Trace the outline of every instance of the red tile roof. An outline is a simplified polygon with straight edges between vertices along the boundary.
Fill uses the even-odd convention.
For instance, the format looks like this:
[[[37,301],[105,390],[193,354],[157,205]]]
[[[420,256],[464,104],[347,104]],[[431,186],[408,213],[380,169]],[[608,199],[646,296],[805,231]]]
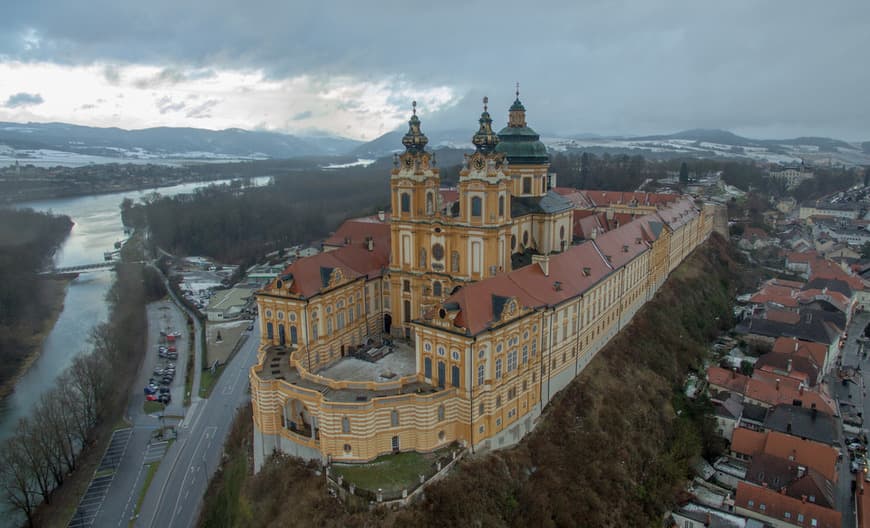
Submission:
[[[374,238],[376,242],[380,242],[389,245],[390,237],[390,216],[388,212],[385,216],[384,221],[380,221],[376,215],[345,220],[336,232],[323,242],[323,246],[344,246],[362,242],[368,237]]]
[[[824,365],[828,349],[824,344],[807,341],[804,341],[789,337],[778,337],[774,343],[772,352],[786,354],[793,353],[810,357],[819,365]]]
[[[833,482],[837,480],[837,467],[838,451],[831,446],[810,440],[804,440],[798,437],[774,431],[760,432],[737,426],[733,431],[730,450],[750,457],[758,453],[762,453],[794,461],[809,468],[816,470],[827,479]]]
[[[732,392],[743,394],[749,378],[748,377],[733,370],[729,370],[719,367],[709,367],[707,370],[707,378],[708,382],[711,386]]]
[[[842,513],[816,504],[791,497],[771,489],[740,481],[738,485],[735,497],[735,506],[752,511],[764,516],[780,520],[796,526],[802,526],[821,528],[842,528]],[[800,514],[804,520],[801,524],[797,519]]]
[[[307,298],[315,295],[325,289],[324,276],[334,269],[340,269],[345,280],[352,280],[365,276],[372,278],[379,276],[384,268],[389,266],[390,243],[389,224],[380,223],[376,216],[374,221],[363,219],[354,219],[346,221],[338,230],[333,238],[341,233],[346,234],[351,239],[348,244],[333,250],[297,260],[287,267],[267,288],[272,288],[278,280],[289,283],[289,292]],[[373,236],[373,246],[370,252],[367,247],[365,236]],[[341,244],[345,243],[344,235],[340,235]]]
[[[516,297],[522,306],[529,308],[552,306],[576,297],[596,284],[612,271],[597,247],[590,241],[569,248],[564,253],[549,256],[549,276],[546,276],[539,265],[533,264],[508,273],[467,285],[447,299],[444,304],[457,304],[461,315],[454,322],[465,327],[471,335],[475,335],[487,329],[493,321],[492,295],[509,298]],[[584,268],[588,268],[588,274],[584,273]]]

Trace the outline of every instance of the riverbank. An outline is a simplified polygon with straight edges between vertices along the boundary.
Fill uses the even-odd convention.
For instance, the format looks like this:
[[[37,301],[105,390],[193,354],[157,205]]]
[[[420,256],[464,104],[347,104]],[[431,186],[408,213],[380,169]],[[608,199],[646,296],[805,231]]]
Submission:
[[[299,526],[533,526],[576,525],[579,518],[588,526],[655,526],[686,481],[692,461],[704,450],[716,448],[710,424],[681,398],[680,387],[687,372],[700,370],[709,339],[730,324],[730,296],[740,275],[727,242],[716,234],[677,268],[657,294],[566,389],[547,407],[536,429],[513,448],[472,456],[462,461],[445,479],[428,487],[423,500],[401,511],[354,511],[329,495],[323,477],[315,474],[313,466],[287,456],[272,457],[258,475],[252,475],[252,428],[242,422],[251,415],[240,415],[225,449],[228,457],[207,491],[200,526],[214,527]],[[292,510],[281,507],[290,496],[295,502]]]
[[[64,307],[67,290],[72,278],[62,278],[55,277],[44,279],[40,281],[42,304],[48,310],[45,318],[39,322],[33,332],[19,340],[21,353],[19,365],[10,367],[17,371],[9,377],[0,378],[0,399],[4,398],[11,393],[21,377],[40,356],[44,342],[51,331]],[[8,371],[10,366],[7,366],[3,371]]]

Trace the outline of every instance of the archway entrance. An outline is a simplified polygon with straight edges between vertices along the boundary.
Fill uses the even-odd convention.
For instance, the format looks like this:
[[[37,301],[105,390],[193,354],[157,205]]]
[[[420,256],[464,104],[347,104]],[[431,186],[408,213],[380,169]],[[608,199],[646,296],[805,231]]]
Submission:
[[[306,406],[299,400],[296,399],[286,400],[284,407],[284,420],[286,428],[298,434],[308,437],[315,437],[315,433],[312,428],[313,418]]]
[[[389,334],[390,334],[392,322],[392,318],[390,314],[384,314],[384,333]]]

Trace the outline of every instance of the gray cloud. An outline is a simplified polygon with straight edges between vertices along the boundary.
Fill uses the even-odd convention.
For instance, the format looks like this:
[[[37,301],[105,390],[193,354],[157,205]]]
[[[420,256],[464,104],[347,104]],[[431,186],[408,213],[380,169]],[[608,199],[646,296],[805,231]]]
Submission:
[[[18,108],[38,105],[43,103],[44,101],[43,97],[39,94],[21,92],[10,96],[6,101],[3,106],[7,108]]]
[[[208,118],[212,116],[211,111],[219,102],[217,99],[210,99],[190,108],[185,115],[190,118]]]
[[[290,118],[292,121],[299,121],[307,119],[312,117],[313,113],[310,111],[304,111],[298,113],[294,115]]]
[[[186,102],[178,102],[174,101],[171,97],[167,96],[163,96],[158,99],[155,103],[161,115],[162,114],[166,114],[170,112],[176,112],[182,110],[186,107]]]
[[[153,76],[135,80],[133,84],[138,88],[143,89],[148,89],[178,84],[186,81],[210,78],[216,75],[213,69],[196,69],[189,71],[184,71],[174,68],[165,68]]]
[[[511,0],[495,3],[448,0],[421,5],[347,0],[304,4],[274,0],[255,0],[240,8],[235,0],[155,0],[145,3],[93,0],[86,11],[74,0],[33,0],[8,3],[0,20],[0,54],[13,60],[93,63],[174,65],[152,78],[135,80],[146,88],[167,85],[221,68],[262,69],[273,80],[304,74],[320,79],[346,75],[366,80],[399,78],[412,86],[452,86],[463,98],[441,116],[427,115],[429,126],[473,127],[482,93],[490,95],[493,116],[501,125],[513,96],[513,83],[519,79],[532,126],[543,132],[651,133],[694,127],[720,127],[747,132],[773,130],[786,134],[823,134],[870,139],[870,110],[865,94],[870,82],[870,68],[863,67],[870,44],[870,2],[859,0],[832,2],[794,0],[784,10],[781,3],[744,0],[711,3],[688,0],[616,0],[561,0],[539,4]]]
[[[119,84],[121,79],[119,70],[116,66],[109,65],[104,68],[103,73],[105,80],[110,84],[115,85]]]

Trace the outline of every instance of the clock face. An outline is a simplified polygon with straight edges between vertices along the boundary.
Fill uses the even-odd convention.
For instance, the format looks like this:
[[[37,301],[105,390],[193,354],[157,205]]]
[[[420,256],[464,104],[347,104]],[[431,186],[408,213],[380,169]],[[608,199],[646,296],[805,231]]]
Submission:
[[[485,161],[481,158],[476,158],[474,162],[474,167],[479,170],[480,170],[484,167]]]

